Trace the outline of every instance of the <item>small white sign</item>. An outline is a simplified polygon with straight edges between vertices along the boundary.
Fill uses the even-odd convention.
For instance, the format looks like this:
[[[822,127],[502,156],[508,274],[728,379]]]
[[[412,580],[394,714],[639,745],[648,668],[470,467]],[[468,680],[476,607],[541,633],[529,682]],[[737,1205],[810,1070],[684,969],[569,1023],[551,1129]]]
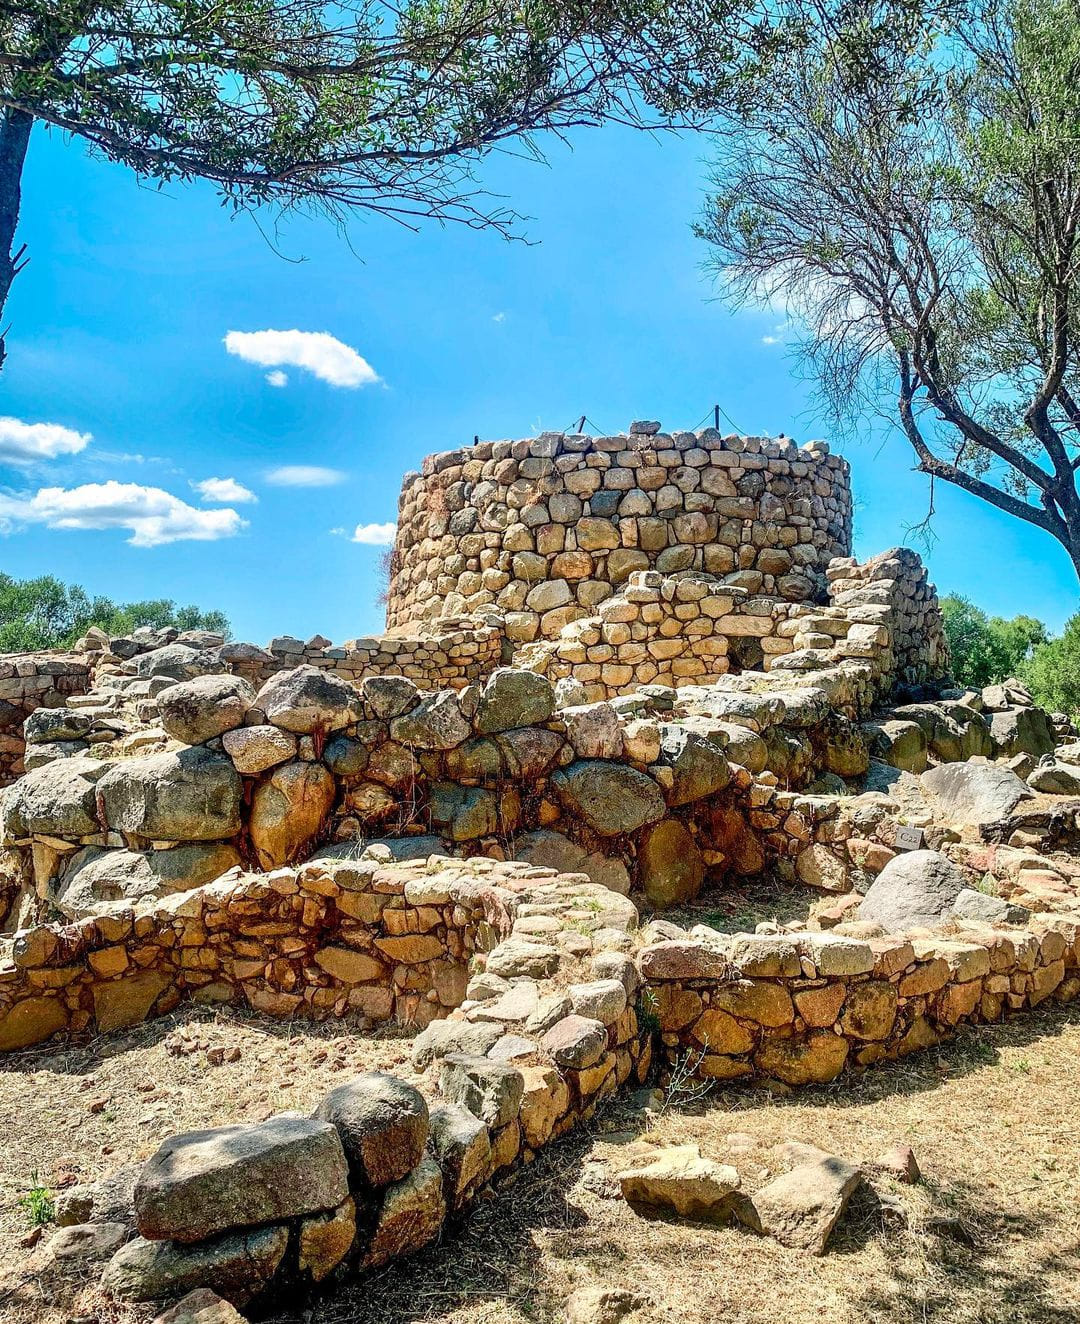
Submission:
[[[897,826],[894,844],[899,850],[915,850],[922,849],[924,844],[924,832],[922,828],[911,826]]]

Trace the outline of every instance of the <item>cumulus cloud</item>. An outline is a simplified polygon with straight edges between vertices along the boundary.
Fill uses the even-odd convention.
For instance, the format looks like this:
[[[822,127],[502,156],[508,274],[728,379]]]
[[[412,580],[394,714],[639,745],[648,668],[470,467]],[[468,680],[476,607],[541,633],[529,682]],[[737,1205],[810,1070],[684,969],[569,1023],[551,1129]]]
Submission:
[[[506,319],[506,312],[501,311],[492,316],[492,321],[496,323],[503,323]]]
[[[211,541],[236,535],[248,524],[235,510],[228,508],[209,510],[198,509],[160,488],[110,480],[103,483],[84,484],[70,489],[51,487],[39,489],[36,494],[0,495],[0,517],[7,532],[15,525],[35,523],[57,530],[89,530],[126,529],[133,535],[127,541],[133,546],[150,547],[183,540]]]
[[[21,465],[78,453],[84,450],[92,439],[91,434],[78,432],[58,424],[48,423],[27,423],[13,417],[0,417],[0,462]]]
[[[282,388],[288,385],[288,376],[284,371],[278,370],[273,370],[265,375],[265,379],[270,386],[277,388]]]
[[[267,482],[276,486],[299,487],[322,487],[336,485],[346,480],[347,474],[340,470],[318,466],[296,465],[284,465],[268,471],[265,476]]]
[[[388,546],[393,544],[396,533],[396,524],[392,522],[385,523],[358,524],[349,540],[355,543],[374,546]]]
[[[356,388],[378,383],[381,379],[368,362],[354,349],[326,332],[309,332],[293,330],[264,330],[252,332],[229,331],[224,340],[227,352],[262,367],[271,368],[293,367],[306,370],[332,386]],[[268,374],[267,379],[271,385],[285,385],[284,381],[276,379],[275,374]]]
[[[194,481],[190,485],[201,497],[204,501],[216,504],[257,502],[256,494],[232,477],[211,477],[200,481]]]

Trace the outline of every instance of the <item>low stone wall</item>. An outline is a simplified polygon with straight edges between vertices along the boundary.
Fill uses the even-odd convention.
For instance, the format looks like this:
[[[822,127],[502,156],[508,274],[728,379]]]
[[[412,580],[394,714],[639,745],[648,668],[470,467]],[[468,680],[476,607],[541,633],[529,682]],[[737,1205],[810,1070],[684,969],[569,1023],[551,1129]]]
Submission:
[[[645,1001],[658,1021],[665,1061],[689,1064],[697,1077],[724,1080],[764,1077],[792,1085],[828,1082],[847,1068],[860,1068],[934,1045],[963,1022],[995,1022],[1008,1013],[1034,1007],[1050,997],[1069,1002],[1080,994],[1080,918],[1043,914],[1032,918],[1030,929],[997,930],[984,925],[949,937],[894,936],[860,939],[829,933],[730,936],[697,930],[688,939],[656,942],[642,949],[637,960],[647,991]]]
[[[658,424],[637,423],[625,434],[603,438],[550,432],[528,440],[487,442],[427,457],[421,473],[404,476],[387,609],[389,626],[493,607],[506,613],[511,636],[519,641],[555,637],[568,621],[589,614],[636,570],[743,572],[748,590],[795,601],[813,600],[829,558],[850,553],[851,507],[848,465],[819,441],[799,449],[792,441],[720,435],[716,430],[662,434]]]
[[[8,784],[23,772],[24,743],[22,729],[25,718],[40,707],[53,708],[62,706],[70,696],[85,694],[91,685],[91,669],[85,657],[67,652],[43,652],[0,655],[0,787]]]

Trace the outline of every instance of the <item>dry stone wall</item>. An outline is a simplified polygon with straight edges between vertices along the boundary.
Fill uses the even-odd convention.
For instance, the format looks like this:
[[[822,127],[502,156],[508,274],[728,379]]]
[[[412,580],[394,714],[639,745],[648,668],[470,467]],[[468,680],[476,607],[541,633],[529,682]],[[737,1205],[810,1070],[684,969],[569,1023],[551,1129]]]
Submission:
[[[39,708],[60,708],[70,697],[84,694],[91,685],[91,669],[84,656],[64,652],[44,652],[0,655],[0,786],[5,785],[23,772],[24,743],[22,729],[25,719]]]
[[[636,571],[654,569],[666,574],[689,569],[734,578],[739,587],[792,601],[812,601],[818,596],[829,560],[850,554],[851,508],[848,465],[819,441],[800,449],[791,441],[721,435],[716,431],[661,433],[658,424],[635,423],[629,433],[605,438],[548,432],[529,440],[485,442],[427,457],[420,473],[406,475],[402,490],[387,609],[388,624],[394,628],[443,615],[497,608],[505,614],[509,637],[516,642],[556,637],[567,622],[591,613]]]

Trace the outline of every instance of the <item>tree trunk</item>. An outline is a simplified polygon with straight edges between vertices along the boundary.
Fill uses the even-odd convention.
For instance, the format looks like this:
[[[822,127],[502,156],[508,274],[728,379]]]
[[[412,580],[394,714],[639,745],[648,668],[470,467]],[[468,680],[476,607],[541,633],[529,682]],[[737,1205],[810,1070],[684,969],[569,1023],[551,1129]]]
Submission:
[[[5,110],[0,118],[0,370],[6,355],[4,312],[11,286],[21,265],[18,254],[15,250],[15,236],[21,200],[21,177],[33,121],[32,115],[23,110]]]

